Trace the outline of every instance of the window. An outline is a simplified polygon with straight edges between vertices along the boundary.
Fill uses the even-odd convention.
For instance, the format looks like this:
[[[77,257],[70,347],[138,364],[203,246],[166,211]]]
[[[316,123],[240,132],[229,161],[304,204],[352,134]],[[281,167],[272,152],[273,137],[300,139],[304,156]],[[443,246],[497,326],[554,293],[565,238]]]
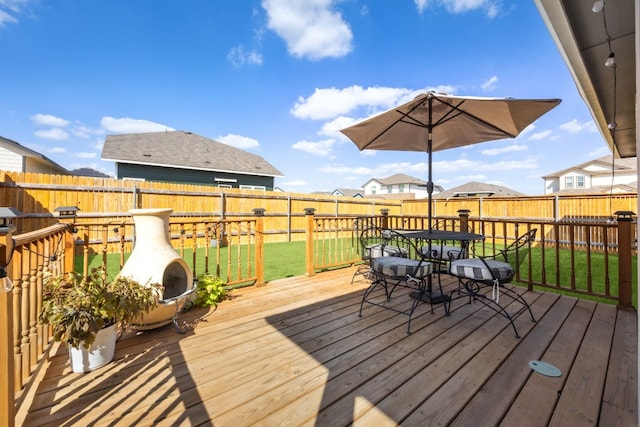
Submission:
[[[565,179],[565,188],[573,188],[574,184],[573,176],[566,176]]]
[[[400,193],[403,193],[404,191],[404,184],[399,184],[398,187]]]
[[[266,191],[266,187],[265,186],[253,185],[240,185],[240,189],[259,190]]]
[[[585,177],[583,176],[576,176],[576,188],[585,188]]]
[[[392,185],[387,185],[387,193],[392,193]]]
[[[217,187],[220,188],[232,188],[232,185],[226,184],[218,184]]]
[[[376,186],[372,186],[371,189],[371,194],[376,194],[377,188]]]

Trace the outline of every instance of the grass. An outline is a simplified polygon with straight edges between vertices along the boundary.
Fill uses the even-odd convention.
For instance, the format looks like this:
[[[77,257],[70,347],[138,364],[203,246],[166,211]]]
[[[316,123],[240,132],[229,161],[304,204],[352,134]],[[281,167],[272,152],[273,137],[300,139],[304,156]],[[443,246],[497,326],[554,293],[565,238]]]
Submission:
[[[305,271],[305,241],[300,241],[279,243],[266,243],[264,249],[264,273],[266,282],[282,278],[304,275]],[[605,294],[605,270],[604,255],[600,253],[591,253],[591,269],[587,268],[587,253],[576,251],[574,255],[574,261],[575,289],[587,291],[589,269],[591,272],[592,292]],[[563,288],[570,288],[572,280],[571,275],[571,251],[564,249],[558,250],[559,260],[556,264],[555,249],[545,248],[545,263],[546,283],[560,283]],[[533,281],[542,283],[542,249],[538,247],[533,247],[529,254],[521,259],[520,266],[521,278],[528,278],[529,256],[531,257],[531,276]],[[608,261],[609,280],[612,294],[617,296],[618,276],[618,256],[609,254]],[[119,271],[119,254],[109,254],[107,264],[107,272],[110,277],[114,277]],[[633,256],[632,263],[632,287],[633,305],[637,308],[637,259]],[[203,249],[197,249],[196,254],[197,271],[193,271],[195,276],[204,272],[205,261]],[[222,247],[220,252],[221,258],[220,266],[226,266],[228,253],[226,247]],[[89,268],[98,267],[102,261],[102,256],[95,256],[90,259]],[[185,260],[192,269],[192,250],[185,250]],[[580,295],[584,298],[611,303],[611,300],[592,296]],[[76,257],[76,271],[82,271],[82,258]],[[209,261],[209,271],[215,273],[215,259]],[[244,260],[247,254],[243,252],[239,257]],[[558,288],[553,291],[566,293]],[[543,290],[551,290],[547,287],[541,288]],[[239,256],[234,253],[231,257]]]

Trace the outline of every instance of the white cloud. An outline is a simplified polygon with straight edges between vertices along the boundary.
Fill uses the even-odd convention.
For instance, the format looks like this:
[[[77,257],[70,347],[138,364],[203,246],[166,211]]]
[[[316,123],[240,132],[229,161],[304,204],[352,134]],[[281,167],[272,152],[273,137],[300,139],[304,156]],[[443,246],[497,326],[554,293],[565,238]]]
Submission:
[[[547,130],[539,132],[538,132],[531,135],[528,139],[531,140],[539,140],[552,137],[551,136],[552,132],[551,130]]]
[[[22,7],[27,4],[28,0],[0,0],[0,27],[4,26],[7,23],[18,23],[18,20],[15,15],[18,15],[22,13]]]
[[[427,6],[429,2],[428,0],[414,0],[415,3],[419,13],[422,13],[425,9]]]
[[[352,40],[353,36],[349,26],[343,19],[341,13],[333,8],[335,2],[331,0],[263,0],[262,5],[268,16],[267,26],[282,38],[286,42],[288,52],[297,57],[318,60],[328,57],[336,58],[346,56],[352,49]]]
[[[36,131],[35,134],[37,137],[45,139],[60,140],[66,140],[69,138],[69,134],[65,130],[58,128],[51,128],[49,129]]]
[[[96,158],[97,156],[98,155],[94,152],[91,153],[87,152],[79,152],[74,154],[76,155],[74,156],[81,158],[89,159],[90,158]]]
[[[481,84],[481,87],[484,92],[487,92],[495,90],[498,80],[497,76],[493,76],[488,79],[488,80]]]
[[[150,121],[130,118],[117,118],[106,116],[101,119],[101,127],[108,132],[119,133],[139,133],[150,132],[173,131],[174,129],[166,125],[155,123]]]
[[[357,111],[362,117],[366,118],[398,105],[408,102],[418,95],[428,91],[435,91],[441,93],[454,93],[455,87],[448,85],[417,89],[385,87],[378,86],[365,88],[355,85],[341,89],[334,88],[315,89],[314,93],[307,98],[299,97],[290,112],[293,116],[302,119],[322,120],[330,119]]]
[[[373,169],[366,167],[353,167],[341,165],[326,165],[319,168],[319,171],[325,174],[334,175],[345,175],[352,174],[362,176],[367,176],[369,177],[375,173]]]
[[[480,152],[484,155],[493,156],[510,152],[515,152],[524,151],[528,150],[528,146],[524,145],[513,144],[505,147],[499,148],[485,149]]]
[[[431,2],[428,0],[414,0],[419,13],[422,13],[431,4],[444,7],[449,13],[457,14],[479,9],[483,9],[489,18],[493,18],[499,13],[499,3],[495,0],[439,0]]]
[[[234,147],[242,149],[247,149],[256,148],[260,145],[258,141],[251,138],[233,134],[229,134],[225,136],[220,136],[215,139],[218,141]]]
[[[55,154],[65,154],[67,153],[67,149],[63,147],[53,147],[46,150],[50,153]]]
[[[240,46],[233,47],[229,52],[227,56],[228,60],[231,62],[233,66],[237,68],[243,65],[261,65],[263,61],[262,55],[258,52],[254,50],[246,51],[243,46],[239,45]]]
[[[31,121],[35,124],[39,126],[60,127],[66,127],[70,122],[67,120],[48,114],[36,114],[31,116]]]
[[[569,122],[564,123],[560,125],[561,129],[571,133],[578,133],[583,131],[592,132],[598,132],[594,122],[592,121],[582,122],[582,123],[577,120],[578,119],[574,119]]]
[[[322,141],[315,142],[307,141],[300,141],[293,144],[291,148],[298,150],[317,156],[322,157],[330,156],[332,153],[332,148],[336,140],[330,139]]]

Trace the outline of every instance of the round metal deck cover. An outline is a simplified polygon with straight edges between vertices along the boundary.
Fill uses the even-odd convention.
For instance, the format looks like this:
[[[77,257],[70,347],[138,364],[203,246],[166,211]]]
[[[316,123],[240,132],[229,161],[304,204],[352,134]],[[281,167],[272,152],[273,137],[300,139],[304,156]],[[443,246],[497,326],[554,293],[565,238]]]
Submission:
[[[546,362],[535,360],[529,362],[529,366],[534,370],[542,375],[554,377],[558,377],[562,375],[561,371],[556,367]]]

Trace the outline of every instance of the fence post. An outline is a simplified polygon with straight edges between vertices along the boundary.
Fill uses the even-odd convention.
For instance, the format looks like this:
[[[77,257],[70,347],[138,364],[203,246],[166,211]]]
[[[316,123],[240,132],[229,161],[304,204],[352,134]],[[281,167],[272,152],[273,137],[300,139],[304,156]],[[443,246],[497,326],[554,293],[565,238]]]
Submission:
[[[256,286],[262,286],[265,284],[264,275],[264,218],[265,208],[255,208],[253,211],[256,218],[255,237],[256,238],[255,245],[256,269]]]
[[[614,213],[617,217],[618,229],[618,267],[619,291],[618,308],[625,310],[633,310],[632,303],[632,271],[631,264],[632,256],[631,252],[632,244],[632,221],[634,213],[630,211],[618,211]]]
[[[0,415],[0,425],[11,427],[15,426],[15,385],[14,381],[15,375],[13,329],[14,328],[12,283],[9,278],[10,274],[10,252],[6,249],[10,246],[13,251],[12,233],[16,230],[14,225],[0,226]]]
[[[306,275],[311,276],[315,275],[314,252],[314,225],[315,223],[314,218],[315,208],[305,208],[306,225],[306,229],[305,233],[306,237]]]
[[[460,222],[460,231],[463,232],[468,232],[468,221],[470,210],[466,209],[459,209],[457,212],[459,216]]]
[[[380,210],[382,216],[381,219],[381,223],[380,228],[384,229],[388,229],[389,227],[389,209],[385,208],[384,208]]]

